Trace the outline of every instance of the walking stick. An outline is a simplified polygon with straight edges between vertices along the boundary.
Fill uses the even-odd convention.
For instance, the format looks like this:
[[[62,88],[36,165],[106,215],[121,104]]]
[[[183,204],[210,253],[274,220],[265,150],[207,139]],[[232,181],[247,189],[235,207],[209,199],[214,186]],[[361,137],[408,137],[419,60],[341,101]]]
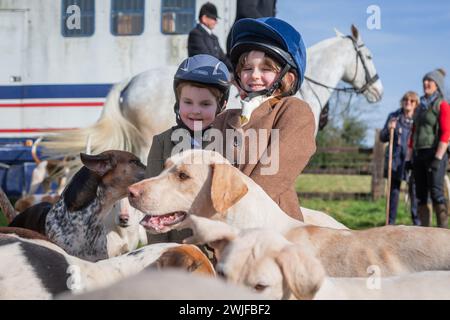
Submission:
[[[385,225],[389,225],[389,219],[390,199],[390,194],[392,175],[392,162],[393,148],[394,128],[390,128],[389,131],[389,148],[388,169],[388,178],[386,196],[386,218]]]

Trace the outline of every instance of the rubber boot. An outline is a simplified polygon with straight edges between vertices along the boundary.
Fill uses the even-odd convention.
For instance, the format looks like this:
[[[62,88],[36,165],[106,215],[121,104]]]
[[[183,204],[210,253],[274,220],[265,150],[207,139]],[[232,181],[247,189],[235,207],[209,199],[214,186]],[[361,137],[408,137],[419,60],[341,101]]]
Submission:
[[[436,214],[437,222],[437,226],[441,228],[448,228],[448,211],[447,206],[444,202],[443,204],[438,204],[434,205],[434,209]]]
[[[418,214],[421,222],[421,226],[425,226],[426,227],[430,226],[431,220],[430,210],[427,204],[423,205],[419,205],[418,208]]]

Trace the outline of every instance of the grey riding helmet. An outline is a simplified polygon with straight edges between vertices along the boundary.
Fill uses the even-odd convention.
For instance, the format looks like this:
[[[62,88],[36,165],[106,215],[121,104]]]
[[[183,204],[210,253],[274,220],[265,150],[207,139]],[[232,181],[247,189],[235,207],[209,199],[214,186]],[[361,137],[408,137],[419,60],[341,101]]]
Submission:
[[[223,95],[219,104],[218,113],[222,110],[229,96],[230,84],[230,74],[225,64],[213,56],[205,54],[199,54],[185,59],[180,65],[174,77],[173,86],[176,97],[176,89],[180,83],[186,81],[198,83],[214,87],[220,90]],[[178,96],[175,106],[175,112],[178,114],[179,105]]]

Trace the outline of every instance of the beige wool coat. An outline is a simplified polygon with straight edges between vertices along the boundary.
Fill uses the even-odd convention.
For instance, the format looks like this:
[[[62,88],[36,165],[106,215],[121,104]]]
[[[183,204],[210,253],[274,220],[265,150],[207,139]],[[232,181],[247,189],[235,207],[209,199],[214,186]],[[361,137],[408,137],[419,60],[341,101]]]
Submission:
[[[226,130],[231,129],[243,135],[251,129],[264,129],[266,138],[258,140],[256,144],[258,157],[258,161],[250,161],[249,152],[256,145],[251,146],[250,139],[231,139],[235,141],[224,141],[224,154],[227,147],[233,150],[232,154],[238,159],[241,153],[245,153],[245,159],[235,164],[242,172],[251,178],[263,188],[267,193],[287,214],[296,219],[303,220],[295,187],[295,180],[305,167],[316,149],[315,138],[315,123],[313,113],[307,103],[295,97],[285,97],[280,99],[274,98],[267,100],[254,110],[249,121],[241,127],[241,109],[231,109],[219,114],[214,122],[213,127],[220,130],[225,137]],[[278,157],[278,170],[272,174],[263,174],[262,169],[267,168],[268,158],[273,160]],[[272,145],[276,139],[271,129],[278,129],[279,149]],[[278,154],[264,159],[264,151],[268,155],[273,151]]]

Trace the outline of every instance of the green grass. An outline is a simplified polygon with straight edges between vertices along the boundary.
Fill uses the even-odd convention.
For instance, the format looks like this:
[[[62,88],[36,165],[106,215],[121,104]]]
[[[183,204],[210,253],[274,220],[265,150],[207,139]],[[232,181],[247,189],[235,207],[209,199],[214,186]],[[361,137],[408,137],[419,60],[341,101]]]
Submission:
[[[301,199],[301,205],[305,207],[325,212],[329,214],[337,220],[351,229],[364,229],[377,226],[381,226],[385,224],[385,199],[381,199],[377,201],[359,200],[332,200],[310,199]],[[404,202],[400,201],[397,216],[396,224],[412,225],[412,221],[409,212],[406,211]]]
[[[377,201],[363,200],[326,200],[314,198],[310,199],[300,197],[301,206],[325,212],[331,215],[337,220],[352,229],[364,229],[377,226],[381,226],[385,224],[385,197]],[[371,185],[371,177],[362,175],[329,175],[303,174],[296,180],[296,188],[298,192],[317,192],[328,193],[337,192],[360,193],[370,193]],[[401,192],[397,214],[396,224],[413,225],[409,211],[405,207],[404,196]],[[432,225],[436,226],[435,216],[433,212],[433,220]]]
[[[377,201],[351,200],[338,200],[304,199],[301,201],[301,205],[308,208],[325,212],[329,214],[337,220],[351,229],[366,229],[372,227],[381,226],[385,224],[385,199],[383,198]],[[397,213],[396,225],[413,225],[410,213],[406,210],[405,203],[402,201],[403,197],[401,196]],[[434,211],[432,211],[432,226],[436,227],[436,217]]]
[[[361,193],[369,193],[371,188],[371,176],[363,175],[329,175],[303,174],[297,178],[296,185],[297,192],[338,192]]]
[[[342,223],[352,229],[363,229],[377,226],[381,226],[385,224],[385,198],[376,201],[364,200],[336,200],[308,199],[300,197],[301,205],[305,207],[325,212],[329,214]],[[371,176],[363,175],[329,175],[303,174],[296,180],[296,188],[298,192],[316,192],[329,193],[336,192],[359,193],[370,193],[371,189]],[[406,211],[404,202],[400,201],[398,211],[397,224],[411,225],[412,223],[410,216]]]

